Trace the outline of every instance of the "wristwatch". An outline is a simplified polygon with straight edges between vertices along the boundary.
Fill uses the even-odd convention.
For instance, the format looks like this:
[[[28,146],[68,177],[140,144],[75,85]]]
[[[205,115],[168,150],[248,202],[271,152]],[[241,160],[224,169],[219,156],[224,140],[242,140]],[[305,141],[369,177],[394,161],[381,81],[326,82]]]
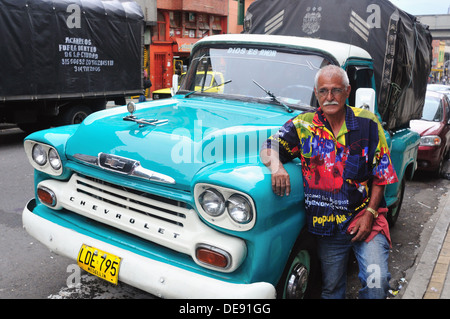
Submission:
[[[375,218],[379,217],[378,216],[378,212],[375,210],[369,207],[367,207],[366,210],[370,212],[374,217]]]

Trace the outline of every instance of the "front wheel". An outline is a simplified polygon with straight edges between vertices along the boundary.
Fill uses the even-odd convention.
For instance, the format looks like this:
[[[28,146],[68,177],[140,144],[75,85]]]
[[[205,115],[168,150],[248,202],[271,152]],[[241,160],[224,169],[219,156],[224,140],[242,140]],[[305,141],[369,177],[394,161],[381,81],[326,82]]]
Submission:
[[[310,259],[308,251],[301,250],[295,257],[292,263],[285,281],[285,286],[283,292],[283,299],[304,299],[308,285],[308,280],[310,272]]]
[[[316,248],[312,241],[303,238],[294,248],[278,286],[278,294],[279,298],[288,299],[303,299],[320,297],[320,287],[317,274],[320,273],[316,255]]]
[[[440,160],[438,167],[434,173],[435,175],[435,177],[440,178],[444,173],[444,166],[446,159],[446,154],[443,154],[441,159]]]

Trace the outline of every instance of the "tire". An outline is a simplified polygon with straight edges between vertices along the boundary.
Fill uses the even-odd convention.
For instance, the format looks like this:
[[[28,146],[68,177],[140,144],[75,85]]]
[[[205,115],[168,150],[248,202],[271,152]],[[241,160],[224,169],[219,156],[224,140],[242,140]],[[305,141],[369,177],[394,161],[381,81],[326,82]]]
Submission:
[[[444,154],[441,159],[439,163],[438,167],[434,173],[434,174],[436,178],[440,178],[444,173],[444,167],[445,159],[446,155]]]
[[[320,279],[319,281],[320,270],[316,252],[316,247],[312,235],[301,236],[294,248],[289,259],[282,276],[277,286],[277,292],[278,298],[287,299],[299,299],[320,298]]]
[[[58,122],[59,125],[63,125],[80,124],[88,115],[92,113],[92,111],[89,107],[82,105],[76,105],[63,109],[62,113],[59,115]]]
[[[396,205],[391,206],[388,208],[387,219],[390,228],[394,227],[399,215],[401,208],[403,200],[405,188],[406,185],[405,178],[402,178],[400,186],[398,196],[399,199]]]

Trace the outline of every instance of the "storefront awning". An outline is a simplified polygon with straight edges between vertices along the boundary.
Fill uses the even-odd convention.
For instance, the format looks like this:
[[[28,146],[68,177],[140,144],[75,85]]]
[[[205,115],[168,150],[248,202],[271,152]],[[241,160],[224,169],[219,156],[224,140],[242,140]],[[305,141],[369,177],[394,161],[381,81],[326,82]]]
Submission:
[[[190,53],[193,46],[199,39],[195,38],[176,38],[176,45],[174,45],[174,51],[177,52],[185,52]]]

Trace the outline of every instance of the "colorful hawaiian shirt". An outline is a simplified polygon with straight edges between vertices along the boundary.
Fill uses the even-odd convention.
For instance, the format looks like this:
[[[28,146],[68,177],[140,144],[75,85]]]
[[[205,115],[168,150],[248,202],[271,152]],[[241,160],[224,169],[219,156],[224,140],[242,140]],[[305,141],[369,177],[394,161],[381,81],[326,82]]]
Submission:
[[[399,182],[392,164],[389,151],[384,132],[376,116],[372,113],[366,110],[347,106],[345,122],[337,136],[333,134],[330,126],[320,108],[315,112],[302,113],[289,121],[274,135],[270,137],[263,147],[276,149],[280,155],[281,162],[285,163],[297,157],[301,159],[308,228],[312,233],[320,235],[331,235],[337,232],[345,232],[351,219],[368,204],[370,199],[369,190],[371,184],[384,185]]]

